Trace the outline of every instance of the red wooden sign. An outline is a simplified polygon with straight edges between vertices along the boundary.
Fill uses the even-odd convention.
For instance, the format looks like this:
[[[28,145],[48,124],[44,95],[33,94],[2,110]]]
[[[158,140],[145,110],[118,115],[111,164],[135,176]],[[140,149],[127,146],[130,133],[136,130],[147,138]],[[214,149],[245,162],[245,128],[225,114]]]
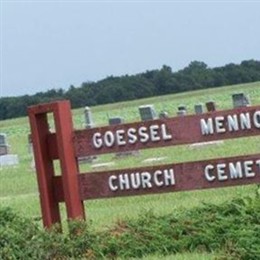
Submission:
[[[242,156],[238,157],[222,158],[211,160],[163,165],[137,168],[80,174],[78,177],[80,185],[80,194],[81,200],[87,200],[91,199],[138,195],[160,193],[183,191],[189,190],[214,188],[239,185],[243,185],[255,183],[260,183],[260,155],[252,155],[248,156]],[[64,197],[61,180],[61,175],[54,178],[56,189],[55,195],[60,203],[64,201]]]
[[[258,135],[260,128],[260,107],[246,107],[224,111],[215,111],[203,114],[149,121],[73,131],[70,107],[69,101],[60,101],[53,103],[30,107],[28,111],[30,120],[35,156],[37,174],[44,225],[48,227],[55,223],[60,221],[58,202],[65,202],[69,219],[85,218],[83,200],[92,199],[147,194],[211,188],[258,183],[260,182],[260,155],[251,155],[174,164],[100,172],[79,174],[77,157],[141,149],[211,141]],[[50,133],[47,118],[47,113],[53,113],[56,133]],[[54,159],[59,159],[61,167],[61,176],[55,176],[53,164]]]

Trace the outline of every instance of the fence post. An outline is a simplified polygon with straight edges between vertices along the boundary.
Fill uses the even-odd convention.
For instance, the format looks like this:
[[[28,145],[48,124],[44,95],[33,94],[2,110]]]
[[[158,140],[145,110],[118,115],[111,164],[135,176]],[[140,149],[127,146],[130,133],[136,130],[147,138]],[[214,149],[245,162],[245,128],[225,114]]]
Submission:
[[[37,175],[38,186],[40,195],[40,199],[41,209],[43,220],[43,225],[48,228],[57,223],[61,223],[58,201],[56,199],[54,194],[53,178],[55,174],[54,170],[53,161],[50,156],[48,152],[47,140],[47,136],[49,133],[49,128],[47,116],[47,112],[41,111],[37,111],[36,107],[29,107],[28,111],[32,137],[33,141],[33,148],[35,159],[35,164]]]
[[[56,134],[56,138],[58,157],[60,161],[62,185],[67,212],[68,219],[85,219],[85,215],[83,202],[80,197],[80,193],[78,176],[79,174],[77,160],[74,153],[73,140],[73,127],[70,104],[69,101],[59,101],[53,103],[45,104],[29,107],[28,111],[31,128],[37,175],[37,179],[40,193],[40,200],[44,227],[50,227],[56,223],[61,223],[58,200],[55,196],[55,190],[54,182],[55,174],[53,162],[49,151],[48,142],[48,135],[50,134],[47,113],[53,113]]]
[[[56,130],[57,145],[61,168],[62,176],[62,181],[64,193],[65,202],[66,206],[68,219],[85,219],[84,204],[80,197],[80,190],[78,176],[79,174],[77,160],[75,156],[73,144],[73,125],[72,120],[71,109],[69,101],[65,101],[61,102],[58,102],[54,113],[55,126]]]

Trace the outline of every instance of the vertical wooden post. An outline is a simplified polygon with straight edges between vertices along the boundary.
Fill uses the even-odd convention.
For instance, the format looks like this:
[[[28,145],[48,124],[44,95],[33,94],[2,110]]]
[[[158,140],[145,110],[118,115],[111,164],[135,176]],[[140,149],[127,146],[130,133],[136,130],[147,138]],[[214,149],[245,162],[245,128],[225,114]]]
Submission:
[[[58,102],[54,112],[54,118],[55,122],[57,143],[62,175],[62,179],[64,194],[65,202],[67,211],[67,215],[69,219],[85,219],[84,205],[82,200],[80,198],[80,192],[78,176],[78,171],[77,160],[75,156],[73,144],[73,125],[72,121],[71,110],[69,101],[64,101],[62,102]]]
[[[55,197],[54,188],[54,178],[55,174],[54,170],[53,161],[49,153],[47,140],[49,133],[50,135],[47,114],[49,113],[53,113],[56,132],[56,140],[58,153],[58,157],[60,161],[62,184],[64,193],[64,197],[67,211],[67,215],[69,219],[84,219],[85,215],[83,202],[80,198],[80,193],[78,175],[78,169],[77,160],[75,156],[73,145],[73,125],[69,101],[60,101],[52,103],[29,107],[28,111],[31,128],[37,175],[38,184],[40,193],[40,200],[44,227],[50,227],[56,223],[61,223],[58,200]]]
[[[33,143],[33,148],[35,159],[35,165],[37,173],[38,189],[39,187],[41,209],[43,220],[43,225],[48,228],[57,223],[61,223],[59,208],[59,205],[54,196],[53,177],[55,176],[53,162],[48,153],[47,140],[47,136],[49,133],[49,127],[47,117],[47,113],[45,112],[38,113],[39,111],[33,107],[28,109]]]

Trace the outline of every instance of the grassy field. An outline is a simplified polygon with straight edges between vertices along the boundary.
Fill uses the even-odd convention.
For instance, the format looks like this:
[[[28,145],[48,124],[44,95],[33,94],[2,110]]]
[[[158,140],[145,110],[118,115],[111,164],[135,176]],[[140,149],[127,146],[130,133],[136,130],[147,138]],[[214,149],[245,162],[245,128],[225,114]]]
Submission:
[[[133,197],[98,200],[85,202],[87,217],[93,227],[98,230],[105,229],[120,219],[137,217],[144,212],[152,210],[155,214],[162,215],[195,207],[205,202],[218,204],[233,198],[253,195],[256,190],[256,185],[199,191]],[[18,154],[20,162],[18,166],[0,168],[0,205],[11,207],[24,216],[39,220],[41,216],[35,170],[31,166],[32,157],[29,153],[27,137],[29,133],[28,119],[24,117],[0,122],[0,132],[7,134],[9,143],[11,147],[11,153]],[[187,105],[188,113],[192,115],[194,105],[212,100],[216,102],[218,110],[232,109],[232,93],[244,92],[249,95],[252,105],[260,105],[260,81],[256,83],[224,87],[158,97],[93,107],[92,111],[94,120],[97,126],[107,125],[108,117],[121,116],[128,122],[140,121],[138,106],[148,104],[154,104],[156,111],[159,112],[163,110],[168,112],[171,117],[176,115],[178,105]],[[252,138],[243,138],[236,140],[229,140],[220,145],[210,146],[195,150],[186,145],[174,148],[150,149],[141,151],[139,156],[118,159],[112,154],[99,157],[97,163],[114,162],[114,166],[107,169],[128,167],[128,165],[139,166],[151,165],[151,163],[143,163],[145,159],[153,157],[166,157],[160,163],[180,162],[254,153],[258,152],[260,148],[256,137]],[[82,128],[84,123],[83,109],[73,110],[74,127],[78,129]],[[179,255],[175,259],[212,259],[214,255],[196,254]],[[92,164],[85,164],[80,166],[82,171],[93,171]],[[63,205],[61,205],[63,220],[67,219]],[[158,259],[158,256],[149,256],[144,259]]]

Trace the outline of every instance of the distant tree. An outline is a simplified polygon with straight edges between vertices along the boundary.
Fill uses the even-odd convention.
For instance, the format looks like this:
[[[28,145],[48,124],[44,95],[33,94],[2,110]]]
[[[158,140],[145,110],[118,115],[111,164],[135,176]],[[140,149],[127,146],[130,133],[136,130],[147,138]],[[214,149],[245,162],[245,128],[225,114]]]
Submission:
[[[45,92],[39,92],[34,95],[26,95],[18,97],[8,97],[0,98],[0,120],[26,115],[27,106],[63,99],[70,99],[73,108],[88,106],[95,106],[95,105],[142,98],[158,95],[162,95],[170,93],[175,93],[192,90],[242,83],[260,81],[260,61],[252,60],[241,61],[241,64],[235,64],[231,63],[221,67],[209,68],[206,63],[199,61],[193,61],[185,68],[176,72],[172,72],[171,66],[163,65],[161,69],[147,71],[139,74],[130,76],[126,75],[120,77],[110,76],[97,82],[84,82],[78,87],[71,85],[67,91],[60,89],[51,89]]]
[[[172,92],[174,88],[174,84],[173,75],[171,67],[167,66],[168,65],[163,65],[161,69],[162,70],[157,71],[154,78],[154,82],[156,90],[155,94],[158,95],[167,94]]]

